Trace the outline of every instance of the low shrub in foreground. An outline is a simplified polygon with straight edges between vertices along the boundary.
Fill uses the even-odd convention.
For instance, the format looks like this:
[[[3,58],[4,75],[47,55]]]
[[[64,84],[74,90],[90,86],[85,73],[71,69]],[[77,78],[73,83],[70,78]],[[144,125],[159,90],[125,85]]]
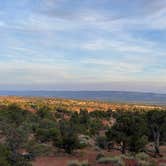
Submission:
[[[102,157],[100,158],[96,161],[100,164],[110,164],[108,163],[113,164],[115,164],[116,166],[116,164],[119,165],[120,165],[121,161],[122,160],[118,157]]]
[[[85,161],[72,160],[70,161],[69,161],[67,166],[90,166],[90,163],[89,165],[88,161],[85,160]]]
[[[53,153],[53,149],[49,146],[45,144],[40,144],[36,142],[32,141],[30,142],[27,144],[26,144],[25,148],[32,154],[33,154],[34,157],[41,156],[48,156]]]
[[[96,160],[100,160],[99,159],[104,157],[104,154],[102,153],[98,153],[96,157]]]
[[[135,158],[136,156],[136,159],[141,160],[148,160],[149,159],[149,155],[143,152],[141,153],[136,154]]]
[[[141,160],[139,161],[138,162],[138,166],[157,166],[157,163],[154,161],[149,161]]]

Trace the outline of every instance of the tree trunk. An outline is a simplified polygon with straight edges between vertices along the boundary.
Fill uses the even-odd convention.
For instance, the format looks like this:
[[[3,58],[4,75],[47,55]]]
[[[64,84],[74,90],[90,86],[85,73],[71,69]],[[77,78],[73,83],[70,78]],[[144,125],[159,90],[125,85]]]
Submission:
[[[156,134],[155,147],[155,155],[159,155],[160,157],[160,147],[159,149],[160,143],[160,133],[158,131]]]
[[[125,154],[126,152],[126,147],[125,142],[122,142],[121,150],[122,154]]]
[[[154,146],[155,154],[156,158],[158,156],[160,156],[160,133],[157,129],[156,132],[154,129],[153,131],[154,141]]]

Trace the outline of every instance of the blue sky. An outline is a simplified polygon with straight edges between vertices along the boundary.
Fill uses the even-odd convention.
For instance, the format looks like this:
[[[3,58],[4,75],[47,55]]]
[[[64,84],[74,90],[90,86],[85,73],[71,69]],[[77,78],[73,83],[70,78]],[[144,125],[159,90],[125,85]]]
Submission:
[[[166,92],[166,0],[71,0],[0,0],[0,89],[13,90],[38,89],[73,90],[124,90],[139,91]]]

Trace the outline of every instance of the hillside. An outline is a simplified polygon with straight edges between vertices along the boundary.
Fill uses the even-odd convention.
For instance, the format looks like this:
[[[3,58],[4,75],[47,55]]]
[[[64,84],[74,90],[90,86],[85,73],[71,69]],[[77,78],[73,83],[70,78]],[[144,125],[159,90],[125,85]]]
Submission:
[[[166,149],[165,145],[166,141],[166,111],[164,107],[161,107],[146,105],[122,104],[96,101],[64,99],[33,97],[0,97],[0,165],[5,166],[89,166],[153,166],[158,166],[158,162],[165,162],[166,158]]]
[[[25,97],[7,96],[0,96],[0,105],[6,105],[14,103],[16,103],[22,107],[30,110],[35,111],[35,107],[46,105],[52,109],[60,107],[62,107],[65,109],[74,111],[78,111],[81,109],[85,109],[89,111],[89,112],[97,110],[106,111],[110,109],[113,110],[123,109],[126,110],[134,109],[143,110],[155,109],[155,108],[159,109],[163,109],[166,107],[162,106],[153,105],[141,104],[134,104],[116,103],[107,102],[101,101],[89,100],[85,100],[67,99],[50,98],[34,97]]]

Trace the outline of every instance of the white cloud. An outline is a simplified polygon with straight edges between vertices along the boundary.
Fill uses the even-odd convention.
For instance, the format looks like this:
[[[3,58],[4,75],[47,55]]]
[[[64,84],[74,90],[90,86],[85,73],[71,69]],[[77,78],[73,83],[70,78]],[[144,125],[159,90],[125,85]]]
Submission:
[[[104,40],[106,39],[101,39],[93,41],[88,42],[90,43],[85,43],[85,44],[81,46],[85,49],[92,50],[110,50],[114,51],[114,50],[119,52],[126,53],[124,52],[137,53],[151,53],[152,51],[152,43],[143,41],[143,43],[141,43],[135,40],[136,41],[128,41],[128,37],[127,39],[125,38],[126,39],[121,39],[121,41],[116,39]]]
[[[28,84],[49,84],[75,82],[97,82],[126,81],[147,81],[160,80],[162,83],[166,81],[165,61],[166,51],[164,45],[160,40],[152,41],[142,37],[142,32],[147,31],[154,30],[166,32],[166,18],[165,1],[153,0],[152,4],[148,2],[145,6],[138,8],[138,12],[130,16],[125,6],[121,15],[112,10],[107,11],[89,7],[85,8],[86,3],[77,10],[67,7],[63,9],[63,4],[70,1],[62,0],[42,0],[40,6],[41,10],[33,10],[27,14],[27,17],[16,16],[14,20],[9,20],[2,18],[0,22],[1,37],[0,41],[3,48],[0,50],[2,61],[0,64],[0,73],[1,79],[0,83],[6,83],[17,84],[21,83]],[[117,4],[122,2],[116,0]],[[2,58],[9,58],[6,61]]]
[[[1,79],[0,83],[2,84],[11,82],[13,84],[17,84],[21,83],[25,84],[42,84],[47,83],[45,84],[51,83],[64,82],[64,81],[72,78],[72,75],[69,74],[69,67],[66,65],[59,65],[39,63],[29,63],[21,61],[10,61],[12,62],[0,63],[0,71]]]
[[[2,21],[0,21],[0,27],[4,27],[5,25],[6,24]]]

